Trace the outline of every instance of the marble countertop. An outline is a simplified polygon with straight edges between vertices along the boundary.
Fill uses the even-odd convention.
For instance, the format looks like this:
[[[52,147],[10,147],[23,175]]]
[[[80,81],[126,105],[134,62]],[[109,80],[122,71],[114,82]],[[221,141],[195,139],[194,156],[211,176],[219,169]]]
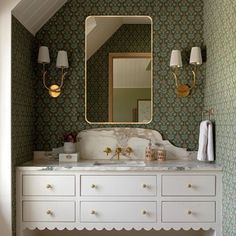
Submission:
[[[126,162],[122,161],[112,161],[90,160],[82,161],[71,163],[61,162],[54,160],[39,160],[27,162],[22,165],[17,167],[18,170],[31,171],[70,171],[68,170],[77,171],[220,171],[223,169],[220,165],[213,163],[200,162],[195,160],[194,161],[182,160],[169,160],[161,162],[156,161],[148,162],[144,162],[143,160],[127,161]]]

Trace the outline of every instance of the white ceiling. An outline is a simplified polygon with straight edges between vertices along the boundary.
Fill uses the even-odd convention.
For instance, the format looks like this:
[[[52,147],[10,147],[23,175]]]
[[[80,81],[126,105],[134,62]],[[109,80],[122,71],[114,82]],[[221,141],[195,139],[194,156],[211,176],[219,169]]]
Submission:
[[[23,0],[13,9],[12,13],[21,23],[26,29],[34,35],[38,32],[43,25],[67,2],[67,0]]]
[[[150,63],[150,59],[146,58],[119,58],[117,59],[113,59],[113,88],[151,88],[151,70],[147,69]]]

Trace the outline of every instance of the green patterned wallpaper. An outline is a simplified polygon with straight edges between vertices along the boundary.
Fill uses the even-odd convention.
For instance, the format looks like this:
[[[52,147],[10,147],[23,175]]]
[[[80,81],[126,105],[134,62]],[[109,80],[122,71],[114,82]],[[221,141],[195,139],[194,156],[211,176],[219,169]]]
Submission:
[[[49,67],[49,70],[53,81],[57,74],[55,66],[55,59],[57,50],[63,49],[68,51],[70,67],[63,89],[63,93],[59,98],[55,99],[50,98],[47,93],[42,84],[39,73],[37,83],[35,89],[36,94],[35,115],[35,149],[39,150],[48,149],[62,145],[62,133],[73,130],[78,131],[85,129],[99,127],[104,127],[104,125],[91,125],[85,122],[84,95],[85,97],[84,88],[85,79],[84,70],[84,46],[85,34],[84,30],[86,17],[90,15],[147,15],[152,17],[154,33],[153,37],[154,41],[154,48],[153,52],[154,58],[154,114],[153,121],[147,125],[133,125],[132,127],[152,128],[160,131],[165,139],[169,139],[173,144],[191,149],[197,149],[199,125],[203,103],[204,73],[204,65],[197,81],[197,86],[192,95],[187,98],[177,98],[174,91],[174,81],[170,72],[169,63],[170,54],[172,49],[178,48],[183,50],[183,59],[185,63],[185,67],[182,71],[182,79],[190,81],[191,72],[187,61],[191,47],[196,45],[200,46],[203,42],[203,0],[132,0],[89,0],[85,1],[79,0],[70,0],[64,5],[36,35],[38,42],[42,45],[47,45],[50,49],[52,62]]]
[[[109,74],[108,72],[109,52],[151,52],[151,25],[135,25],[131,24],[129,25],[122,25],[102,47],[88,60],[87,65],[87,85],[88,89],[87,96],[87,110],[87,119],[92,122],[108,122],[108,78]]]
[[[12,106],[11,110],[12,114],[12,173],[12,180],[14,184],[15,182],[15,167],[27,161],[32,159],[34,147],[33,143],[34,139],[34,115],[33,102],[34,92],[33,88],[34,72],[33,70],[34,66],[33,62],[36,61],[33,54],[34,42],[34,37],[12,16],[12,89]],[[12,196],[13,202],[13,218],[12,216],[14,226],[15,222],[15,183],[13,186]]]
[[[216,158],[217,162],[223,165],[223,236],[236,236],[236,19],[235,15],[236,9],[236,0],[224,0],[218,1],[204,0],[204,35],[207,51],[206,78],[205,97],[204,101],[206,109],[210,108],[214,108],[214,116],[216,127]]]

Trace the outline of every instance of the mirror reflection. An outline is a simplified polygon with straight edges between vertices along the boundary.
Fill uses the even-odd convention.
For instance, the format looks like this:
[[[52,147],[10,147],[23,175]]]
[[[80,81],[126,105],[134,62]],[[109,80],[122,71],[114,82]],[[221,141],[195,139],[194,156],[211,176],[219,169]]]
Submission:
[[[88,122],[111,123],[147,123],[151,121],[152,117],[152,56],[151,52],[152,30],[151,18],[142,16],[91,16],[86,19],[85,27],[86,25],[86,61],[86,119]]]

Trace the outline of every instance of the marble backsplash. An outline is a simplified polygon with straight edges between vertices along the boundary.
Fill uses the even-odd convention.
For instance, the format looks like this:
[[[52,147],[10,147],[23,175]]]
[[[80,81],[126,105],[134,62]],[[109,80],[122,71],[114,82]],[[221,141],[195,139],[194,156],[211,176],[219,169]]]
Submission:
[[[100,128],[96,129],[91,129],[82,131],[78,134],[77,139],[77,151],[79,152],[81,160],[96,159],[117,159],[117,155],[115,153],[116,148],[120,147],[122,151],[120,155],[120,159],[145,159],[145,149],[148,145],[150,139],[153,145],[158,144],[165,148],[167,155],[167,160],[179,160],[187,160],[192,158],[193,154],[192,152],[188,152],[185,148],[180,148],[173,145],[167,140],[163,140],[161,135],[158,131],[149,129],[135,128]],[[131,147],[132,151],[129,156],[125,151],[127,147]],[[107,148],[111,148],[111,153],[107,154],[103,151]]]

